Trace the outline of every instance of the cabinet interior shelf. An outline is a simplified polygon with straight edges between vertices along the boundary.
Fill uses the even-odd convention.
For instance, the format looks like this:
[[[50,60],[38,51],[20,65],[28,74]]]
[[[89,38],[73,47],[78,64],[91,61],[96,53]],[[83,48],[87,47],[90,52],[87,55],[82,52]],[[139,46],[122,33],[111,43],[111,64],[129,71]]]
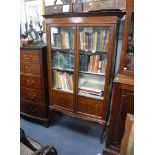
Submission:
[[[69,90],[61,89],[53,88],[51,89],[59,92],[63,92],[73,94],[73,91]]]
[[[54,52],[58,52],[67,53],[73,54],[73,52],[74,54],[73,49],[67,49],[55,48],[50,49]]]
[[[72,72],[74,71],[70,69],[58,68],[54,67],[51,69],[56,70],[63,72]]]
[[[100,73],[91,72],[79,71],[79,73],[88,74],[97,75],[102,76],[106,76],[106,74]]]
[[[91,55],[98,55],[107,54],[109,52],[100,51],[96,51],[93,53],[92,51],[80,50],[79,49],[80,53],[80,54]]]

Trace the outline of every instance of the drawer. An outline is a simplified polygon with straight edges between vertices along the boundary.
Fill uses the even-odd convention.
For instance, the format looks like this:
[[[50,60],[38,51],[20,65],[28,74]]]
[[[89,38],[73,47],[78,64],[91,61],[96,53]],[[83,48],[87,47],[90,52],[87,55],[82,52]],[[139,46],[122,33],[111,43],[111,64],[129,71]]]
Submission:
[[[61,107],[65,109],[73,110],[73,94],[66,92],[59,91],[55,90],[53,90],[52,93],[52,104],[53,106],[57,106]]]
[[[21,102],[25,102],[28,103],[26,102],[33,103],[43,103],[43,94],[41,93],[43,93],[41,89],[39,90],[40,89],[35,90],[37,89],[24,88],[20,88],[20,98]]]
[[[45,105],[41,104],[36,104],[26,103],[22,103],[21,102],[20,107],[21,112],[34,116],[39,117],[47,117],[47,113]]]
[[[33,74],[40,75],[40,64],[36,63],[29,63],[21,62],[20,65],[20,72],[26,74]]]
[[[38,89],[42,88],[41,79],[41,77],[37,75],[26,75],[20,74],[20,83],[21,87],[33,88],[37,88],[35,89],[40,88]]]
[[[39,50],[34,50],[24,49],[19,50],[21,51],[20,54],[20,61],[23,62],[38,62],[39,64],[40,60],[40,54]]]
[[[77,112],[79,112],[88,115],[86,114],[90,115],[95,116],[102,118],[102,115],[104,119],[105,115],[104,113],[103,115],[104,101],[105,100],[94,99],[81,96],[78,96],[77,108]],[[105,112],[105,109],[104,110]]]

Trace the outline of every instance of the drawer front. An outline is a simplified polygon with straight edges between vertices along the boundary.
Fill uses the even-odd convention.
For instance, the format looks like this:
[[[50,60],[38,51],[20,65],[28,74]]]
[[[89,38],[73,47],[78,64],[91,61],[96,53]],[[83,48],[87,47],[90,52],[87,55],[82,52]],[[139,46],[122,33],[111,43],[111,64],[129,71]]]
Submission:
[[[40,88],[38,89],[42,88],[41,81],[41,77],[36,75],[31,76],[33,75],[25,75],[21,74],[20,77],[20,83],[21,87],[33,88],[37,88],[35,89]]]
[[[40,75],[40,64],[36,63],[27,63],[21,62],[20,65],[20,72],[26,74],[33,74]]]
[[[65,109],[73,110],[73,94],[72,94],[65,92],[61,92],[53,90],[52,93],[52,104],[53,106],[57,106],[61,107]]]
[[[24,49],[19,50],[21,51],[20,56],[20,61],[23,62],[38,62],[39,64],[40,60],[40,55],[39,50],[34,50]]]
[[[23,102],[28,103],[26,102],[33,103],[43,103],[43,94],[41,93],[43,93],[41,89],[39,90],[40,89],[35,90],[37,89],[24,88],[20,88],[20,98],[21,102]]]
[[[30,115],[38,117],[47,117],[47,113],[45,105],[41,104],[36,104],[26,103],[22,103],[21,102],[20,107],[21,112],[23,112]]]
[[[78,112],[82,113],[88,115],[86,114],[94,116],[102,118],[100,117],[103,117],[104,119],[105,115],[104,113],[103,115],[103,110],[104,100],[101,100],[89,98],[81,96],[78,96],[77,111]]]

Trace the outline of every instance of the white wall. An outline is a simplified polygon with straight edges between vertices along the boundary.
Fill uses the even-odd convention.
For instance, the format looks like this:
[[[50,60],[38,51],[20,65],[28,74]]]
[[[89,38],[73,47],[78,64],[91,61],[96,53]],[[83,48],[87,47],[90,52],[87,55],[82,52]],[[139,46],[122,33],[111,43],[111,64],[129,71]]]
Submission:
[[[20,26],[21,34],[25,32],[25,24],[26,22],[25,13],[24,0],[20,0]]]

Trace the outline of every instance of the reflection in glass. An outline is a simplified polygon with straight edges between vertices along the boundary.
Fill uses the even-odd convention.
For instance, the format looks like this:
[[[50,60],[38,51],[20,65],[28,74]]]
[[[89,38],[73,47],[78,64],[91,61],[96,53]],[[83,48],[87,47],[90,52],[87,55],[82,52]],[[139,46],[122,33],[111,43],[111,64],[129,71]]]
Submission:
[[[79,87],[78,85],[80,95],[83,95],[95,97],[101,97],[103,98],[104,87],[106,71],[107,61],[108,46],[109,40],[110,32],[108,27],[94,26],[96,27],[80,27],[79,42]]]
[[[92,96],[99,97],[103,97],[104,87],[105,82],[105,78],[104,76],[100,76],[93,74],[86,74],[80,73],[79,76],[79,93],[80,95],[84,95],[89,96],[87,95],[94,97]]]
[[[53,72],[52,88],[68,91],[73,91],[73,81],[74,57],[74,27],[51,27],[51,41],[52,61],[51,63]]]
[[[127,44],[127,48],[125,60],[125,65],[124,69],[127,70],[132,70],[133,72],[134,68],[134,19],[132,15],[131,22],[129,29],[128,39]]]

